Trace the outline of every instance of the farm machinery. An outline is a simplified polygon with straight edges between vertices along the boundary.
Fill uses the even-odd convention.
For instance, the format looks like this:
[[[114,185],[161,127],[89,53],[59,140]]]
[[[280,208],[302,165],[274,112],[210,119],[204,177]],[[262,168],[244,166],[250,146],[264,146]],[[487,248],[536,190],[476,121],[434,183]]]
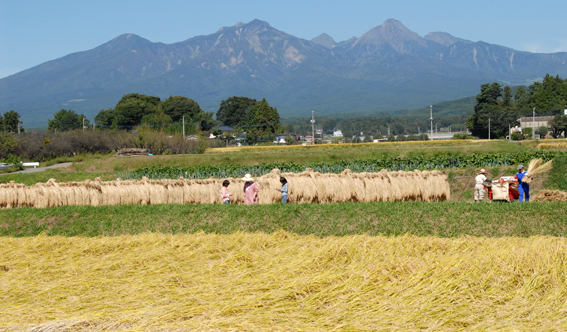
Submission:
[[[493,201],[506,201],[508,202],[519,198],[519,194],[518,187],[519,183],[517,179],[513,176],[503,176],[497,181],[492,181],[488,180],[484,182],[484,186],[488,191],[488,198]]]

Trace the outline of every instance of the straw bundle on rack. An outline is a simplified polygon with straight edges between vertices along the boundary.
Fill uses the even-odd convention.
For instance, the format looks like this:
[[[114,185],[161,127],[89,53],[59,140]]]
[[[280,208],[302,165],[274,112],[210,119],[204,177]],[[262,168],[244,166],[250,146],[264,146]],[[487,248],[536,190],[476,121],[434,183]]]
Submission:
[[[289,201],[295,203],[326,203],[349,202],[394,201],[422,201],[427,202],[448,200],[450,196],[449,186],[447,176],[438,171],[388,172],[384,170],[377,173],[356,173],[346,170],[340,174],[322,174],[308,169],[300,174],[282,173],[277,170],[256,179],[259,190],[259,204],[268,204],[281,202],[281,194],[276,189],[281,188],[280,177],[285,177],[289,185]],[[221,204],[220,189],[224,179],[200,179],[150,180],[145,177],[141,180],[118,180],[104,182],[97,178],[93,181],[88,180],[81,182],[59,183],[52,179],[44,183],[38,183],[34,186],[28,187],[22,184],[11,183],[0,185],[0,208],[8,208],[25,206],[36,207],[49,207],[71,205],[89,205],[93,206],[108,205],[133,204]],[[230,182],[231,204],[244,204],[243,186],[244,180],[237,178],[227,178]]]
[[[538,159],[532,159],[529,164],[527,172],[527,175],[522,178],[522,182],[529,184],[532,182],[534,175],[540,174],[548,171],[552,169],[552,164],[553,160],[548,161],[544,164],[542,164],[543,160],[540,158]]]

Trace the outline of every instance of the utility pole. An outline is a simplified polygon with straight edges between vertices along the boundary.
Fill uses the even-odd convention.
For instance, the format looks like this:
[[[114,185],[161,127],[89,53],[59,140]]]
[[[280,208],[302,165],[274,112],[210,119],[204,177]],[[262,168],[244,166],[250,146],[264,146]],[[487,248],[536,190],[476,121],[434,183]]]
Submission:
[[[431,129],[431,135],[433,136],[433,125],[432,120],[433,120],[432,115],[432,105],[430,105],[430,113]],[[431,140],[433,140],[433,137],[432,137],[431,136]]]
[[[85,118],[83,117],[82,122],[83,132],[84,134],[85,126]]]
[[[184,120],[184,116],[183,114],[182,120],[182,124],[183,130],[182,129],[183,133],[183,139],[185,142],[185,125]]]
[[[18,136],[20,133],[20,128],[21,126],[19,122],[17,128],[18,132]]]
[[[535,111],[536,107],[534,107],[533,109],[533,113],[532,130],[532,139],[535,139]]]
[[[390,126],[388,123],[388,138],[390,135]]]
[[[435,128],[435,133],[438,134],[437,124],[439,123],[436,123]]]
[[[491,120],[489,116],[488,127],[488,138],[490,141],[491,136],[490,138],[490,120]]]
[[[312,127],[312,145],[314,145],[315,138],[314,133],[314,126],[315,122],[314,117],[314,111],[312,111],[312,117],[311,121]]]

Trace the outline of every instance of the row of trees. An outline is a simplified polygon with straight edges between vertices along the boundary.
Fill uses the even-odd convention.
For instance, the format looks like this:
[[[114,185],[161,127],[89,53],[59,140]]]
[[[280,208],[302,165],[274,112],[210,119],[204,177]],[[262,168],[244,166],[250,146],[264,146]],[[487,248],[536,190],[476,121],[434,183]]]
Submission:
[[[554,77],[547,74],[542,82],[536,82],[529,86],[527,90],[522,86],[518,87],[515,92],[508,86],[504,86],[495,82],[481,85],[481,92],[477,95],[473,113],[467,120],[467,126],[475,137],[488,138],[490,125],[490,137],[501,138],[508,135],[509,126],[513,127],[519,125],[518,118],[526,116],[532,116],[535,108],[535,116],[554,115],[554,119],[548,122],[553,136],[556,137],[567,129],[567,116],[561,114],[567,107],[567,79],[562,79],[558,76]]]
[[[131,93],[123,96],[114,109],[102,110],[95,117],[95,125],[99,127],[108,128],[131,128],[139,126],[162,127],[171,127],[171,125],[181,122],[184,116],[187,123],[196,124],[201,130],[208,131],[216,124],[213,118],[213,112],[205,112],[200,108],[199,104],[192,99],[181,96],[171,96],[163,101],[158,97],[135,93]]]
[[[22,132],[25,130],[21,126],[23,122],[19,120],[20,118],[20,114],[12,110],[4,113],[3,116],[0,112],[0,133],[13,133]]]
[[[95,117],[95,127],[114,129],[122,128],[129,129],[140,126],[156,127],[168,132],[180,132],[183,117],[190,133],[198,131],[212,131],[216,134],[222,134],[218,126],[223,124],[232,127],[239,132],[246,132],[248,143],[253,143],[259,140],[272,140],[276,133],[283,131],[277,109],[270,106],[264,98],[260,101],[246,97],[240,97],[234,96],[222,101],[216,115],[216,120],[213,119],[214,112],[204,112],[195,100],[181,96],[171,96],[163,101],[158,97],[134,93],[123,96],[114,108],[100,111]],[[84,115],[75,113],[75,111],[62,109],[54,115],[54,119],[48,120],[48,130],[60,132],[84,128],[91,125]]]
[[[341,129],[342,133],[345,138],[350,138],[360,136],[386,137],[389,135],[419,135],[428,132],[431,127],[429,119],[425,119],[403,116],[393,116],[384,114],[380,116],[346,116],[342,117],[320,116],[316,118],[316,128],[322,128],[325,134],[333,134],[334,129]],[[466,117],[460,116],[448,116],[441,118],[436,118],[433,124],[433,130],[437,125],[438,131],[442,128],[448,130],[450,126],[452,131],[458,131],[465,128],[464,123]],[[300,134],[311,133],[312,130],[309,118],[304,117],[291,119],[284,124],[285,131],[291,133]]]

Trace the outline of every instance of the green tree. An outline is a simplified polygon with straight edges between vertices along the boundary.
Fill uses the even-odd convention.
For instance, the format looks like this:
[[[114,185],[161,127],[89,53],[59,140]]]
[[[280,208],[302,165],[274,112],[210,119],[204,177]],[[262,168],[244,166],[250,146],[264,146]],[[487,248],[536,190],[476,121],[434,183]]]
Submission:
[[[279,114],[276,109],[270,106],[264,98],[260,103],[256,111],[255,117],[256,123],[261,131],[268,134],[275,134],[280,128],[280,119]]]
[[[5,132],[4,125],[4,121],[3,116],[0,112],[0,133]]]
[[[113,128],[113,129],[117,126],[115,113],[113,108],[106,110],[101,110],[94,118],[95,124],[97,127],[106,128]]]
[[[234,96],[222,101],[216,114],[216,119],[219,123],[234,127],[244,127],[251,120],[251,113],[255,113],[255,109],[258,103],[257,100],[246,97],[240,97]]]
[[[144,116],[141,120],[141,124],[145,126],[154,127],[158,127],[160,128],[166,125],[171,124],[172,120],[170,116],[166,114],[162,111],[157,111],[159,112],[152,113]]]
[[[525,103],[526,95],[526,91],[524,87],[523,86],[519,86],[516,90],[515,94],[514,95],[514,100],[516,104],[520,104]]]
[[[76,114],[73,110],[69,110],[61,109],[60,111],[54,114],[54,119],[48,120],[48,130],[53,131],[60,131],[60,132],[79,129],[82,129],[83,123],[83,118],[86,117],[82,114]],[[89,124],[88,120],[85,120],[85,126],[88,126]]]
[[[131,93],[123,96],[114,109],[114,113],[115,117],[114,121],[118,126],[127,127],[132,127],[140,125],[143,117],[156,112],[160,101],[160,97],[149,96],[135,93]]]
[[[473,113],[467,120],[467,127],[469,128],[473,135],[482,138],[488,138],[489,117],[491,120],[490,127],[491,133],[491,137],[494,136],[498,137],[505,133],[503,129],[504,123],[509,121],[506,119],[502,119],[504,114],[498,98],[502,97],[502,89],[500,84],[496,82],[490,84],[488,83],[481,85],[481,92],[476,97],[476,102]],[[507,122],[505,126],[507,133],[508,126]]]
[[[540,136],[540,138],[543,138],[547,136],[548,132],[548,128],[546,126],[543,126],[539,127],[537,132]]]
[[[373,142],[373,139],[369,136],[371,135],[366,135],[364,138],[363,142],[367,143],[372,142]]]
[[[509,86],[505,86],[503,89],[503,93],[502,106],[504,107],[508,107],[512,105],[513,101],[512,90]]]
[[[170,117],[173,122],[178,122],[182,121],[182,117],[185,116],[187,121],[190,119],[203,112],[201,108],[197,102],[192,99],[186,97],[180,96],[171,96],[162,102],[161,101],[160,107],[166,115]]]
[[[214,112],[202,112],[195,114],[193,118],[191,118],[191,122],[196,123],[198,123],[201,130],[204,131],[208,131],[210,130],[217,125],[217,120],[216,122],[213,118]]]
[[[567,131],[567,115],[556,115],[555,117],[548,122],[548,124],[551,130],[551,134],[554,138],[558,138],[560,136],[566,131]]]
[[[5,113],[4,114],[4,118],[3,122],[4,126],[4,131],[8,132],[17,133],[18,131],[18,127],[20,127],[20,132],[22,132],[25,130],[20,126],[24,123],[23,122],[19,120],[20,116],[20,114],[12,110],[9,111]]]
[[[256,143],[258,138],[257,139],[257,135],[254,132],[250,131],[246,133],[246,135],[245,140],[248,145],[252,145]]]

